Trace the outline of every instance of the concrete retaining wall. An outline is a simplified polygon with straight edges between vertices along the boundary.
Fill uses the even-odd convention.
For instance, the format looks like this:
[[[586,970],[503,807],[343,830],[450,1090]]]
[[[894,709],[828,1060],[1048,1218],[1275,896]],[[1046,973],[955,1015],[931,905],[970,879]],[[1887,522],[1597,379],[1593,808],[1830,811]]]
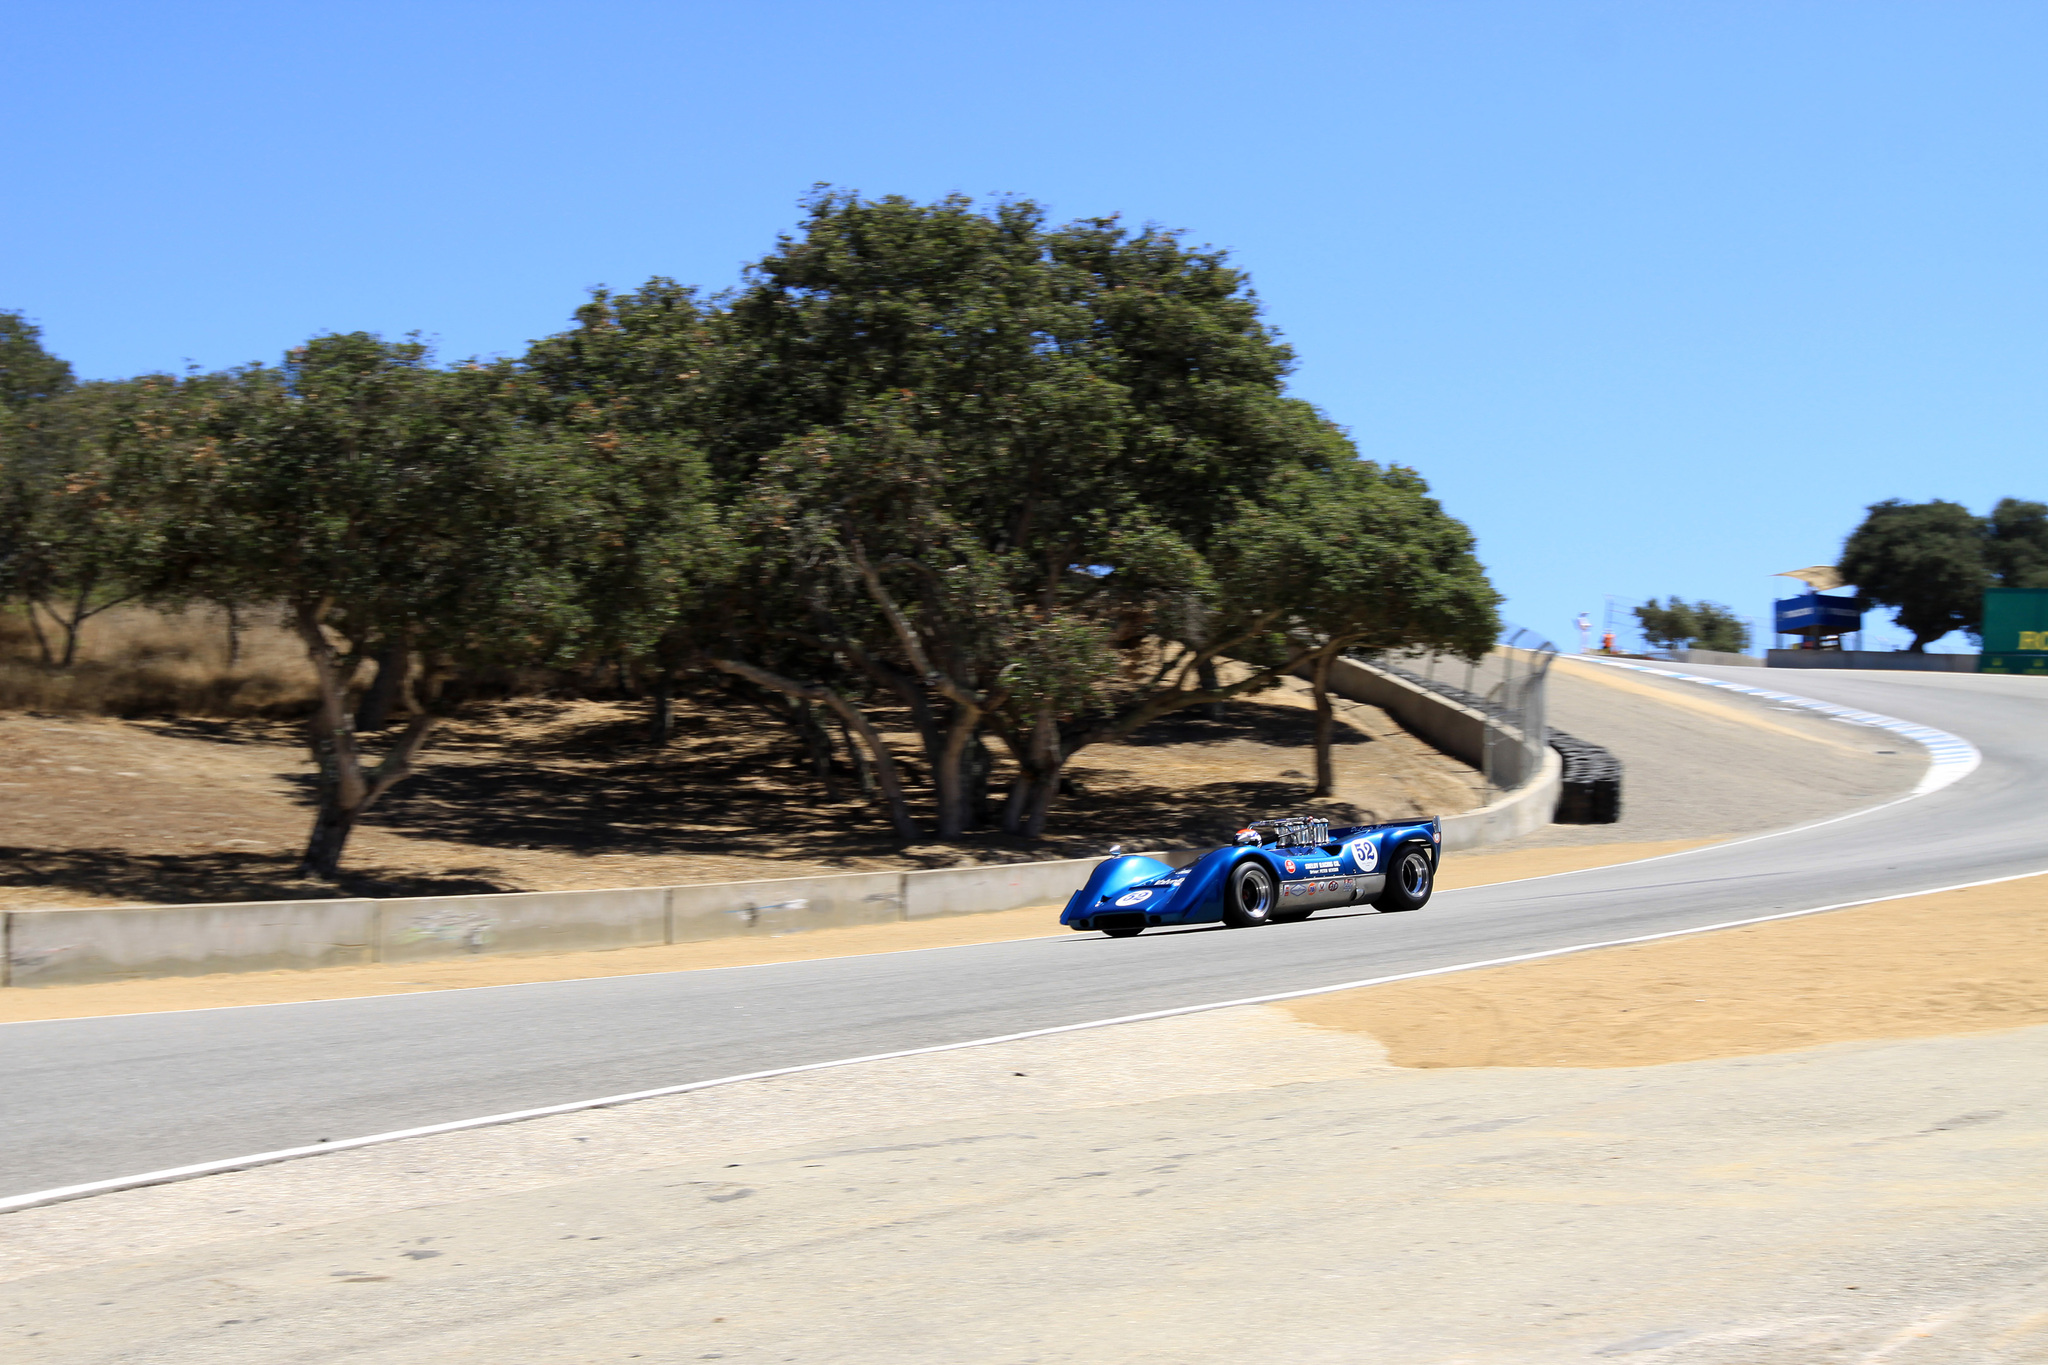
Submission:
[[[378,903],[367,899],[8,912],[4,916],[5,956],[0,985],[32,985],[202,974],[211,972],[298,969],[364,964],[377,961]]]
[[[668,888],[656,888],[528,893],[390,900],[378,903],[377,961],[398,963],[441,959],[484,953],[537,953],[658,945],[668,942]]]
[[[1484,769],[1486,718],[1479,712],[1399,677],[1349,659],[1337,659],[1329,671],[1329,690],[1350,700],[1384,709],[1404,727],[1441,751],[1477,769]]]
[[[1766,658],[1725,651],[1689,649],[1674,651],[1675,661],[1702,665],[1762,667],[1766,665]]]
[[[1900,671],[1938,671],[1975,673],[1978,669],[1979,656],[1975,654],[1915,654],[1904,652],[1773,649],[1767,652],[1768,666],[1772,668],[1847,669]]]
[[[737,937],[766,937],[817,928],[995,911],[1062,902],[1083,884],[1098,860],[1092,858],[908,872],[896,871],[663,887],[403,899],[260,903],[7,912],[0,920],[6,946],[0,985],[40,986],[242,971],[424,961],[489,953],[525,954],[647,946]],[[1159,856],[1191,862],[1200,852],[1191,849]]]
[[[1562,789],[1563,760],[1556,750],[1545,746],[1543,765],[1536,778],[1491,804],[1477,810],[1441,817],[1444,852],[1453,852],[1518,837],[1552,822]]]
[[[668,944],[995,911],[1060,903],[1085,882],[1097,858],[902,872],[895,871],[662,887],[384,900],[345,900],[5,912],[0,919],[0,985],[23,987],[228,972],[423,961],[485,953],[526,954]],[[1338,660],[1330,674],[1334,692],[1383,709],[1424,740],[1475,767],[1483,766],[1486,721],[1478,711],[1352,660]],[[1453,851],[1516,837],[1550,821],[1559,795],[1562,765],[1549,749],[1539,778],[1481,810],[1443,817],[1444,848]],[[1153,853],[1174,866],[1186,866],[1206,850],[1188,849]]]

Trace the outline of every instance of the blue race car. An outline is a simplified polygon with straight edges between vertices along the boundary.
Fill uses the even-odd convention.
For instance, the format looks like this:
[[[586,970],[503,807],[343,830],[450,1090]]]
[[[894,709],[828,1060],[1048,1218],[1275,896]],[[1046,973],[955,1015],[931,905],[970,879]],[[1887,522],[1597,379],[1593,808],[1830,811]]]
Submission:
[[[1318,909],[1370,904],[1382,911],[1414,910],[1429,901],[1441,850],[1441,826],[1436,819],[1333,828],[1322,818],[1257,820],[1238,832],[1235,843],[1214,849],[1181,869],[1147,856],[1111,854],[1067,904],[1060,923],[1072,929],[1129,938],[1150,927],[1213,923],[1242,927],[1304,919]]]

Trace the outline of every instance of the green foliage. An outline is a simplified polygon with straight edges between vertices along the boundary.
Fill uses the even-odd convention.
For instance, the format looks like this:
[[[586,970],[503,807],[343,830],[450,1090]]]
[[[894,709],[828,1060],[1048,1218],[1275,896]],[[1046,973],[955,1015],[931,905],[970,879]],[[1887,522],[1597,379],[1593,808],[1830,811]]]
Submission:
[[[1740,654],[1750,646],[1751,634],[1747,622],[1726,606],[1708,601],[1688,603],[1672,595],[1662,604],[1653,598],[1633,609],[1643,636],[1652,646],[1671,649],[1695,648]]]
[[[294,351],[283,368],[256,367],[184,381],[172,431],[152,448],[146,476],[178,513],[159,558],[151,591],[239,600],[284,600],[356,642],[404,634],[421,650],[474,664],[530,662],[553,655],[581,626],[575,570],[593,491],[592,480],[557,444],[518,427],[501,401],[505,375],[476,367],[440,369],[418,342],[391,343],[360,333],[319,337]]]
[[[723,665],[752,661],[747,678],[832,704],[871,693],[909,706],[941,790],[941,832],[963,827],[960,735],[989,727],[1021,760],[1052,771],[1114,707],[1120,654],[1166,624],[1169,636],[1200,631],[1216,584],[1203,555],[1220,513],[1294,455],[1303,419],[1278,393],[1291,358],[1258,321],[1256,302],[1218,253],[1187,249],[1175,235],[1099,221],[1049,229],[1036,205],[1008,200],[983,211],[958,196],[928,205],[820,190],[801,229],[750,270],[745,289],[711,306],[661,280],[629,295],[598,295],[570,334],[537,344],[526,368],[559,412],[589,409],[693,421],[728,513],[733,561],[743,563],[748,610],[720,612],[723,639],[697,638]]]
[[[154,377],[128,381],[86,384],[0,414],[0,591],[21,601],[48,665],[70,667],[82,625],[91,617],[134,596],[159,547],[168,518],[162,502],[135,486],[123,453],[154,437],[172,381]],[[58,631],[61,643],[53,644],[43,628],[46,621]]]
[[[1999,501],[1985,522],[1986,540],[1984,549],[1985,565],[1999,588],[2048,588],[2048,504],[2005,497]]]
[[[40,328],[27,321],[20,312],[0,310],[0,409],[15,409],[62,394],[74,386],[73,370],[69,363],[49,353],[42,345]]]
[[[1895,622],[1913,634],[1912,653],[1924,652],[1927,645],[1956,629],[1974,630],[1980,622],[1983,590],[1993,583],[1986,562],[1983,522],[1959,504],[1938,500],[1913,505],[1896,499],[1870,505],[1865,521],[1847,538],[1838,568],[1843,577],[1867,600],[1895,608]]]
[[[1491,647],[1500,627],[1495,593],[1474,555],[1472,536],[1462,524],[1445,515],[1418,473],[1361,461],[1332,427],[1304,408],[1298,415],[1305,428],[1325,440],[1301,443],[1306,457],[1335,456],[1326,463],[1284,466],[1256,496],[1239,501],[1236,515],[1219,533],[1215,557],[1222,579],[1223,616],[1237,624],[1255,614],[1273,613],[1275,625],[1347,648],[1390,649],[1426,647],[1477,659]]]
[[[1673,595],[1662,605],[1653,598],[1633,609],[1641,631],[1649,645],[1660,648],[1680,648],[1700,634],[1700,623],[1694,609]]]
[[[1692,648],[1740,654],[1746,652],[1751,643],[1751,631],[1747,622],[1734,614],[1731,609],[1716,603],[1703,601],[1694,605],[1693,610],[1698,629],[1692,640]]]

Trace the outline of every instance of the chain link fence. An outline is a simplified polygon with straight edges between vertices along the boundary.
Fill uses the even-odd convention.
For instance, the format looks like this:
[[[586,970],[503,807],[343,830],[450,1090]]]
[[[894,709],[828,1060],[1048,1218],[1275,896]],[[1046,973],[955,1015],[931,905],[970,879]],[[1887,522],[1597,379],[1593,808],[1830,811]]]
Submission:
[[[1490,794],[1516,790],[1540,773],[1550,736],[1546,722],[1546,686],[1549,669],[1559,650],[1550,641],[1525,628],[1509,625],[1503,629],[1494,648],[1477,661],[1431,651],[1382,651],[1358,656],[1362,660],[1476,710],[1487,718],[1482,770]]]
[[[1557,750],[1562,761],[1562,786],[1553,822],[1573,824],[1614,824],[1620,817],[1622,772],[1619,760],[1607,749],[1548,726],[1547,686],[1551,665],[1559,651],[1550,641],[1524,628],[1507,625],[1492,650],[1478,661],[1426,651],[1360,653],[1358,659],[1444,696],[1482,714],[1487,720],[1482,772],[1490,795],[1516,790],[1540,774],[1546,746]]]

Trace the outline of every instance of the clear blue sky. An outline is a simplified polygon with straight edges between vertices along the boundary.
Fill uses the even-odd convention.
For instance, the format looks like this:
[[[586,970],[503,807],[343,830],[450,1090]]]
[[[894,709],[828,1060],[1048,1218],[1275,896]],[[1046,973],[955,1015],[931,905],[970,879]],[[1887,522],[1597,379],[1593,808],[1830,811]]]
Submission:
[[[1232,250],[1302,359],[1293,387],[1348,427],[1369,457],[1417,466],[1474,531],[1511,616],[1569,645],[1575,613],[1673,591],[1766,618],[1776,570],[1829,561],[1871,500],[1947,496],[1981,511],[2002,494],[2048,498],[2048,194],[2048,5],[1977,0],[1440,0],[1268,3],[537,3],[259,4],[14,0],[0,51],[0,306],[25,309],[87,377],[266,359],[328,328],[430,333],[448,356],[509,352],[562,325],[589,285],[630,286],[655,273],[720,288],[796,219],[795,200],[813,182],[928,198],[950,192],[1026,194],[1063,217],[1121,212]]]

